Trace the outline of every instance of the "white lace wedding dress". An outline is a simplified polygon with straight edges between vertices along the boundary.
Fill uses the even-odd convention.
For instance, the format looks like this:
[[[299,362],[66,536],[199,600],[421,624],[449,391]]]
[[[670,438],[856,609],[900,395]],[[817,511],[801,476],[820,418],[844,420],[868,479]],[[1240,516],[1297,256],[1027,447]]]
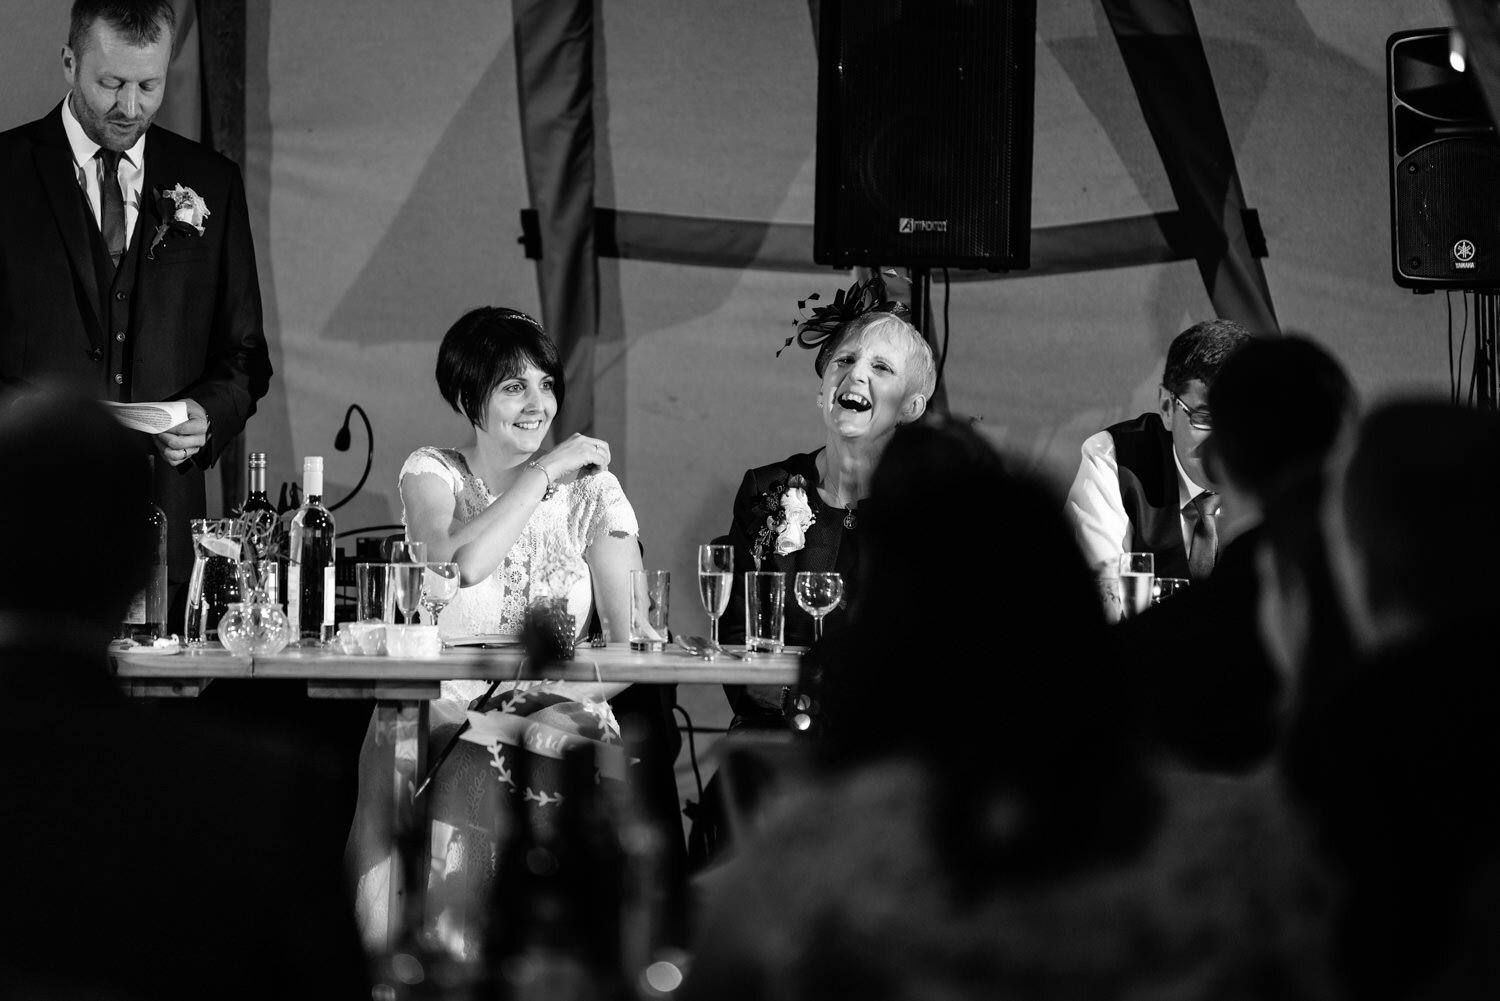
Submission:
[[[609,534],[639,535],[637,518],[616,477],[605,471],[558,484],[553,496],[538,505],[501,565],[487,579],[462,589],[439,617],[440,633],[447,639],[474,635],[519,634],[524,614],[532,601],[544,597],[565,597],[581,634],[593,608],[592,578],[586,558],[591,543]],[[487,766],[468,760],[476,749],[464,744],[443,769],[453,773],[436,782],[428,794],[434,879],[444,885],[479,886],[493,870],[492,843],[484,834],[483,802],[492,795],[495,778]],[[373,720],[361,754],[359,800],[349,846],[350,861],[357,875],[356,914],[368,948],[381,949],[388,924],[391,831],[390,826],[391,749],[376,747]],[[457,450],[425,446],[410,454],[399,476],[430,474],[441,478],[454,491],[454,524],[470,522],[497,499]],[[487,692],[491,682],[452,678],[441,683],[441,698],[429,703],[430,755],[446,744],[470,702]],[[471,955],[478,945],[460,917],[475,901],[464,900],[472,891],[441,905],[437,893],[429,897],[429,912],[445,907],[437,917],[441,935],[455,954]],[[496,692],[514,688],[541,688],[571,700],[581,700],[590,685],[552,681],[501,683]]]
[[[593,605],[592,579],[586,557],[591,542],[607,533],[638,534],[637,518],[616,477],[606,471],[559,483],[553,497],[539,504],[502,563],[488,579],[461,590],[439,617],[440,633],[447,639],[466,636],[520,633],[523,615],[533,600],[544,597],[565,597],[580,632],[585,628]],[[421,474],[436,475],[450,486],[455,497],[454,524],[468,523],[497,499],[483,481],[471,471],[459,450],[424,446],[413,452],[404,463],[399,478]],[[489,685],[481,681],[445,681],[442,697],[467,702],[483,693]],[[402,525],[408,524],[403,506]]]

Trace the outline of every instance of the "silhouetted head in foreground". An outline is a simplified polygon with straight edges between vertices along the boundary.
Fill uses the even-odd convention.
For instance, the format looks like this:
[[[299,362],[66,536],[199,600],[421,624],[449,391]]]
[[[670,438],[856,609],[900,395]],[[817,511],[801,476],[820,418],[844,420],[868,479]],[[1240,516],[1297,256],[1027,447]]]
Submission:
[[[0,468],[5,471],[6,488],[0,491],[0,524],[7,526],[7,571],[0,574],[0,612],[68,619],[78,626],[111,630],[123,618],[128,602],[145,582],[152,544],[148,531],[149,476],[145,454],[99,403],[57,390],[33,390],[0,397]]]

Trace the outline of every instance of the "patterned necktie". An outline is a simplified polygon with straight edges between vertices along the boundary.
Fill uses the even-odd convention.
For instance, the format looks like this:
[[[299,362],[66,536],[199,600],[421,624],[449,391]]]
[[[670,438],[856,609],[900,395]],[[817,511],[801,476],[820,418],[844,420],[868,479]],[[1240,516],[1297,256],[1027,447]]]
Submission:
[[[1211,575],[1216,559],[1218,542],[1217,521],[1221,500],[1216,493],[1205,491],[1190,501],[1197,514],[1192,533],[1189,554],[1189,573],[1192,581],[1202,581]]]
[[[120,152],[101,148],[95,156],[101,166],[99,179],[101,196],[101,228],[104,241],[114,264],[117,268],[126,244],[124,202],[117,175],[119,161],[122,156]]]

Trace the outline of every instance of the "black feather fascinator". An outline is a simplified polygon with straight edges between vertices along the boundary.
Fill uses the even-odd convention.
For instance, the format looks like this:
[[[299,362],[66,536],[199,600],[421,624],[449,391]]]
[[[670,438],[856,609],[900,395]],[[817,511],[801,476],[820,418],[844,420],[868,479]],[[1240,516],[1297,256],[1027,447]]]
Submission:
[[[905,304],[888,297],[885,280],[886,274],[877,269],[865,281],[856,281],[847,289],[839,289],[830,304],[809,308],[809,304],[821,300],[815,292],[798,301],[798,310],[807,314],[793,321],[797,332],[785,340],[777,355],[795,342],[802,348],[819,350],[815,360],[815,370],[821,376],[825,367],[828,353],[836,342],[835,335],[851,322],[867,313],[881,311],[904,317],[908,310]]]

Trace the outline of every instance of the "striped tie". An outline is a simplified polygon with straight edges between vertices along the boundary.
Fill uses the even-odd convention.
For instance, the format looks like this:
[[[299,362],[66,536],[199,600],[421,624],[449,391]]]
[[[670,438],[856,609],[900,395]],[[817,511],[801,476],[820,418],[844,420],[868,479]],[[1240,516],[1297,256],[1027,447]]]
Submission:
[[[1192,507],[1196,509],[1196,518],[1193,529],[1189,554],[1189,573],[1192,581],[1200,581],[1209,577],[1216,561],[1218,543],[1217,520],[1221,501],[1218,494],[1205,490],[1190,502]]]
[[[121,152],[101,148],[95,156],[100,164],[99,179],[101,195],[101,226],[103,238],[113,263],[117,268],[126,246],[124,202],[117,175],[119,161],[122,156]]]

